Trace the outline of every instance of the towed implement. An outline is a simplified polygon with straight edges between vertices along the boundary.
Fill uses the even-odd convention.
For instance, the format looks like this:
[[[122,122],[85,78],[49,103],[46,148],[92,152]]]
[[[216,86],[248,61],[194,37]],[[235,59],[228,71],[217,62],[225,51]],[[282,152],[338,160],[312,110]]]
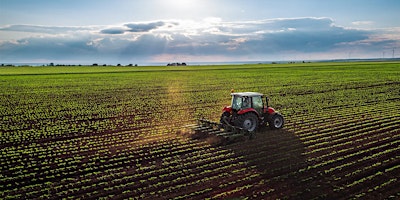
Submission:
[[[231,105],[223,108],[221,117],[219,122],[215,122],[205,119],[199,119],[197,124],[185,126],[195,131],[192,135],[193,139],[205,138],[211,136],[216,137],[225,141],[231,141],[239,137],[244,137],[253,138],[257,130],[268,126],[272,129],[281,129],[284,124],[284,119],[282,115],[274,110],[276,109],[269,106],[267,97],[260,93],[252,92],[243,92],[239,93],[231,93],[232,98]]]

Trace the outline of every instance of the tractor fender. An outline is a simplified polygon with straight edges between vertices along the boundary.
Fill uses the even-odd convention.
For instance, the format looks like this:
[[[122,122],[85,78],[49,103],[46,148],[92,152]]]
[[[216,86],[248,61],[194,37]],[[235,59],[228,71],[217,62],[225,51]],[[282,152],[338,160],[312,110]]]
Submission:
[[[268,114],[272,116],[274,113],[275,115],[275,111],[276,112],[274,108],[270,107],[268,107],[267,110]]]
[[[231,113],[232,111],[232,107],[231,106],[227,106],[225,107],[224,107],[222,111],[224,112],[228,112]]]
[[[267,121],[271,121],[273,117],[273,116],[279,114],[277,115],[282,115],[278,112],[273,111],[275,112],[271,113],[267,113],[269,114],[266,116]]]

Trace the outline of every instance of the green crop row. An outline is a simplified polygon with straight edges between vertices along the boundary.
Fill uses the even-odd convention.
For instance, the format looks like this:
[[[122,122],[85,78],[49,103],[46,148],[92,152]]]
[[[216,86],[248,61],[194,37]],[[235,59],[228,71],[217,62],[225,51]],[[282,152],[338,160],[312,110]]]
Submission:
[[[196,199],[242,197],[267,198],[271,199],[300,198],[306,199],[321,198],[341,199],[360,197],[372,197],[378,194],[388,197],[393,195],[393,187],[400,180],[386,177],[400,173],[397,160],[399,151],[400,63],[315,63],[284,65],[202,66],[184,67],[151,67],[123,68],[119,67],[5,68],[0,70],[0,198],[40,199],[45,198],[139,198]],[[219,147],[212,147],[205,141],[192,140],[184,137],[190,133],[176,134],[182,126],[194,123],[200,117],[218,121],[223,107],[230,104],[230,90],[262,92],[270,97],[270,105],[282,113],[286,121],[284,130],[258,134],[255,140]],[[358,190],[362,185],[369,185],[366,189]]]

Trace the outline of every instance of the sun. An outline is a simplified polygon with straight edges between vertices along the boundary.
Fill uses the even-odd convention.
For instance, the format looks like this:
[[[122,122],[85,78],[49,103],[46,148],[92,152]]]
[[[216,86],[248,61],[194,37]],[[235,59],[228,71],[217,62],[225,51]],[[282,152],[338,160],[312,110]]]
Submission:
[[[214,7],[208,0],[156,0],[157,4],[154,4],[154,9],[161,11],[153,14],[156,16],[163,16],[164,18],[175,19],[193,19],[198,20],[207,17],[212,16],[212,12],[215,10],[210,9]]]
[[[196,7],[196,4],[198,4],[198,0],[164,0],[165,4],[172,9],[182,10],[191,9]]]

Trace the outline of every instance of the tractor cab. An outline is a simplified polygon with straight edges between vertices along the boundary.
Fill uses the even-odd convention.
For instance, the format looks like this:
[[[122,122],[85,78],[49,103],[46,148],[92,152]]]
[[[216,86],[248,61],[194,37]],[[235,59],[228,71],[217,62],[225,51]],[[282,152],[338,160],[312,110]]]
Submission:
[[[243,93],[232,93],[232,101],[231,106],[233,110],[238,111],[247,109],[251,108],[255,109],[258,113],[263,113],[264,104],[263,99],[263,94],[259,93],[250,92],[247,92]]]

